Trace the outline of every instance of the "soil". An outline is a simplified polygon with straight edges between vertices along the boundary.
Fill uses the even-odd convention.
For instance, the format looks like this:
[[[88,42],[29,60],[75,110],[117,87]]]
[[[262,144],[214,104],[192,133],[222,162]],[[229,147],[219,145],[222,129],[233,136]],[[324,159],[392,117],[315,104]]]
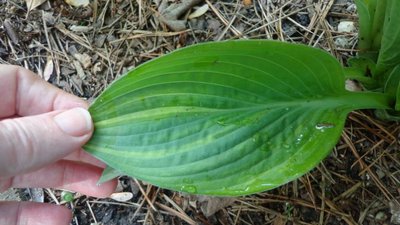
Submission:
[[[298,0],[284,1],[280,0],[196,1],[155,0],[151,1],[109,0],[92,0],[89,6],[75,8],[60,0],[46,1],[40,6],[30,11],[23,0],[0,0],[0,63],[20,65],[36,72],[45,80],[62,89],[90,101],[97,96],[114,80],[122,74],[146,61],[183,47],[202,42],[238,39],[271,39],[305,44],[326,50],[346,65],[348,57],[356,55],[357,31],[345,32],[338,31],[338,24],[342,21],[352,21],[357,24],[356,8],[352,0]],[[133,198],[125,202],[120,202],[110,199],[97,199],[75,193],[73,202],[62,202],[60,190],[41,189],[46,202],[65,204],[74,211],[72,225],[101,224],[107,225],[144,224],[225,224],[270,224],[274,225],[293,224],[364,224],[368,225],[383,224],[400,224],[400,185],[399,124],[377,120],[372,111],[358,111],[350,114],[341,138],[331,154],[313,170],[296,180],[273,190],[249,196],[234,198],[210,198],[202,196],[192,196],[159,188],[127,177],[121,177],[118,192],[128,192],[133,194]],[[197,18],[188,19],[189,15],[199,7],[208,5],[208,10]],[[28,188],[20,191],[23,200],[33,200]],[[170,6],[176,3],[178,7]]]

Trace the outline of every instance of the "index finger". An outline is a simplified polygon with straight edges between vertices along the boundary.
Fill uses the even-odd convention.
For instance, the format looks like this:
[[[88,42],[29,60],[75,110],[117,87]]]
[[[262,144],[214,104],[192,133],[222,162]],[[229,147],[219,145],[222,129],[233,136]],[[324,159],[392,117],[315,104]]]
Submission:
[[[14,116],[24,116],[35,115],[57,110],[63,110],[78,107],[87,108],[87,103],[74,95],[69,94],[59,89],[48,83],[32,72],[21,67],[6,65],[0,65],[0,96],[1,94],[0,103],[0,118],[4,118]]]

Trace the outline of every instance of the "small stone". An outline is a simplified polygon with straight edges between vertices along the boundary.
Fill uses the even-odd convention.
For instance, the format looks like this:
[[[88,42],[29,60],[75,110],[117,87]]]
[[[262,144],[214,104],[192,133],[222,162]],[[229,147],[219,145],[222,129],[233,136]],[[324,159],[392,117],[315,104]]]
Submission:
[[[360,91],[362,91],[362,89],[360,85],[356,82],[352,80],[346,80],[345,87],[346,90],[355,92]]]
[[[400,224],[400,207],[397,202],[393,201],[389,202],[390,209],[390,213],[392,214],[390,222],[392,223],[390,224]]]
[[[282,28],[283,32],[288,36],[290,37],[291,36],[297,32],[297,31],[296,27],[288,23],[283,23]]]
[[[296,21],[299,23],[303,26],[308,26],[310,22],[310,19],[308,14],[300,14],[300,13],[296,15]]]
[[[346,9],[346,11],[351,12],[349,13],[353,13],[356,12],[357,8],[355,4],[350,4]]]
[[[378,221],[385,221],[387,219],[387,215],[385,213],[381,211],[380,211],[375,215],[375,219]]]
[[[356,30],[356,26],[355,28],[354,22],[350,21],[341,21],[338,25],[338,32],[345,32],[349,33],[350,32],[355,32]]]
[[[377,174],[379,179],[381,179],[385,177],[385,174],[382,170],[378,169],[376,170],[376,174]]]
[[[349,40],[347,38],[343,37],[339,37],[335,39],[335,45],[342,48],[346,48],[350,46]]]

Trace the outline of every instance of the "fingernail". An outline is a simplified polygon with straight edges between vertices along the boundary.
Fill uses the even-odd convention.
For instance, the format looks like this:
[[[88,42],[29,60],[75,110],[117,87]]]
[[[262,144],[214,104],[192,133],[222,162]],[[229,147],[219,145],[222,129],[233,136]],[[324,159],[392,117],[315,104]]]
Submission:
[[[91,117],[89,113],[86,109],[80,108],[75,108],[61,113],[54,117],[55,122],[63,132],[71,136],[82,136],[89,133],[92,129],[92,121]]]

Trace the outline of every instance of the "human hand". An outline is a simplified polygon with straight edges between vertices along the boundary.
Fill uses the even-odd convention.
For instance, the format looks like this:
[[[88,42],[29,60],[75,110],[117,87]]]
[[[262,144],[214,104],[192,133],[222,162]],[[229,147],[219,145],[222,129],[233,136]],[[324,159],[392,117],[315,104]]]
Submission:
[[[91,137],[93,130],[93,125],[89,114],[86,110],[87,104],[79,98],[64,92],[47,83],[31,72],[20,67],[0,65],[0,192],[4,191],[11,187],[41,187],[46,188],[53,187],[71,190],[96,197],[108,197],[116,187],[116,181],[107,182],[99,186],[95,185],[102,172],[103,164],[86,153],[81,148]],[[0,202],[0,224],[16,225],[22,224],[26,225],[69,224],[71,220],[71,212],[66,207],[47,204],[28,202]]]

